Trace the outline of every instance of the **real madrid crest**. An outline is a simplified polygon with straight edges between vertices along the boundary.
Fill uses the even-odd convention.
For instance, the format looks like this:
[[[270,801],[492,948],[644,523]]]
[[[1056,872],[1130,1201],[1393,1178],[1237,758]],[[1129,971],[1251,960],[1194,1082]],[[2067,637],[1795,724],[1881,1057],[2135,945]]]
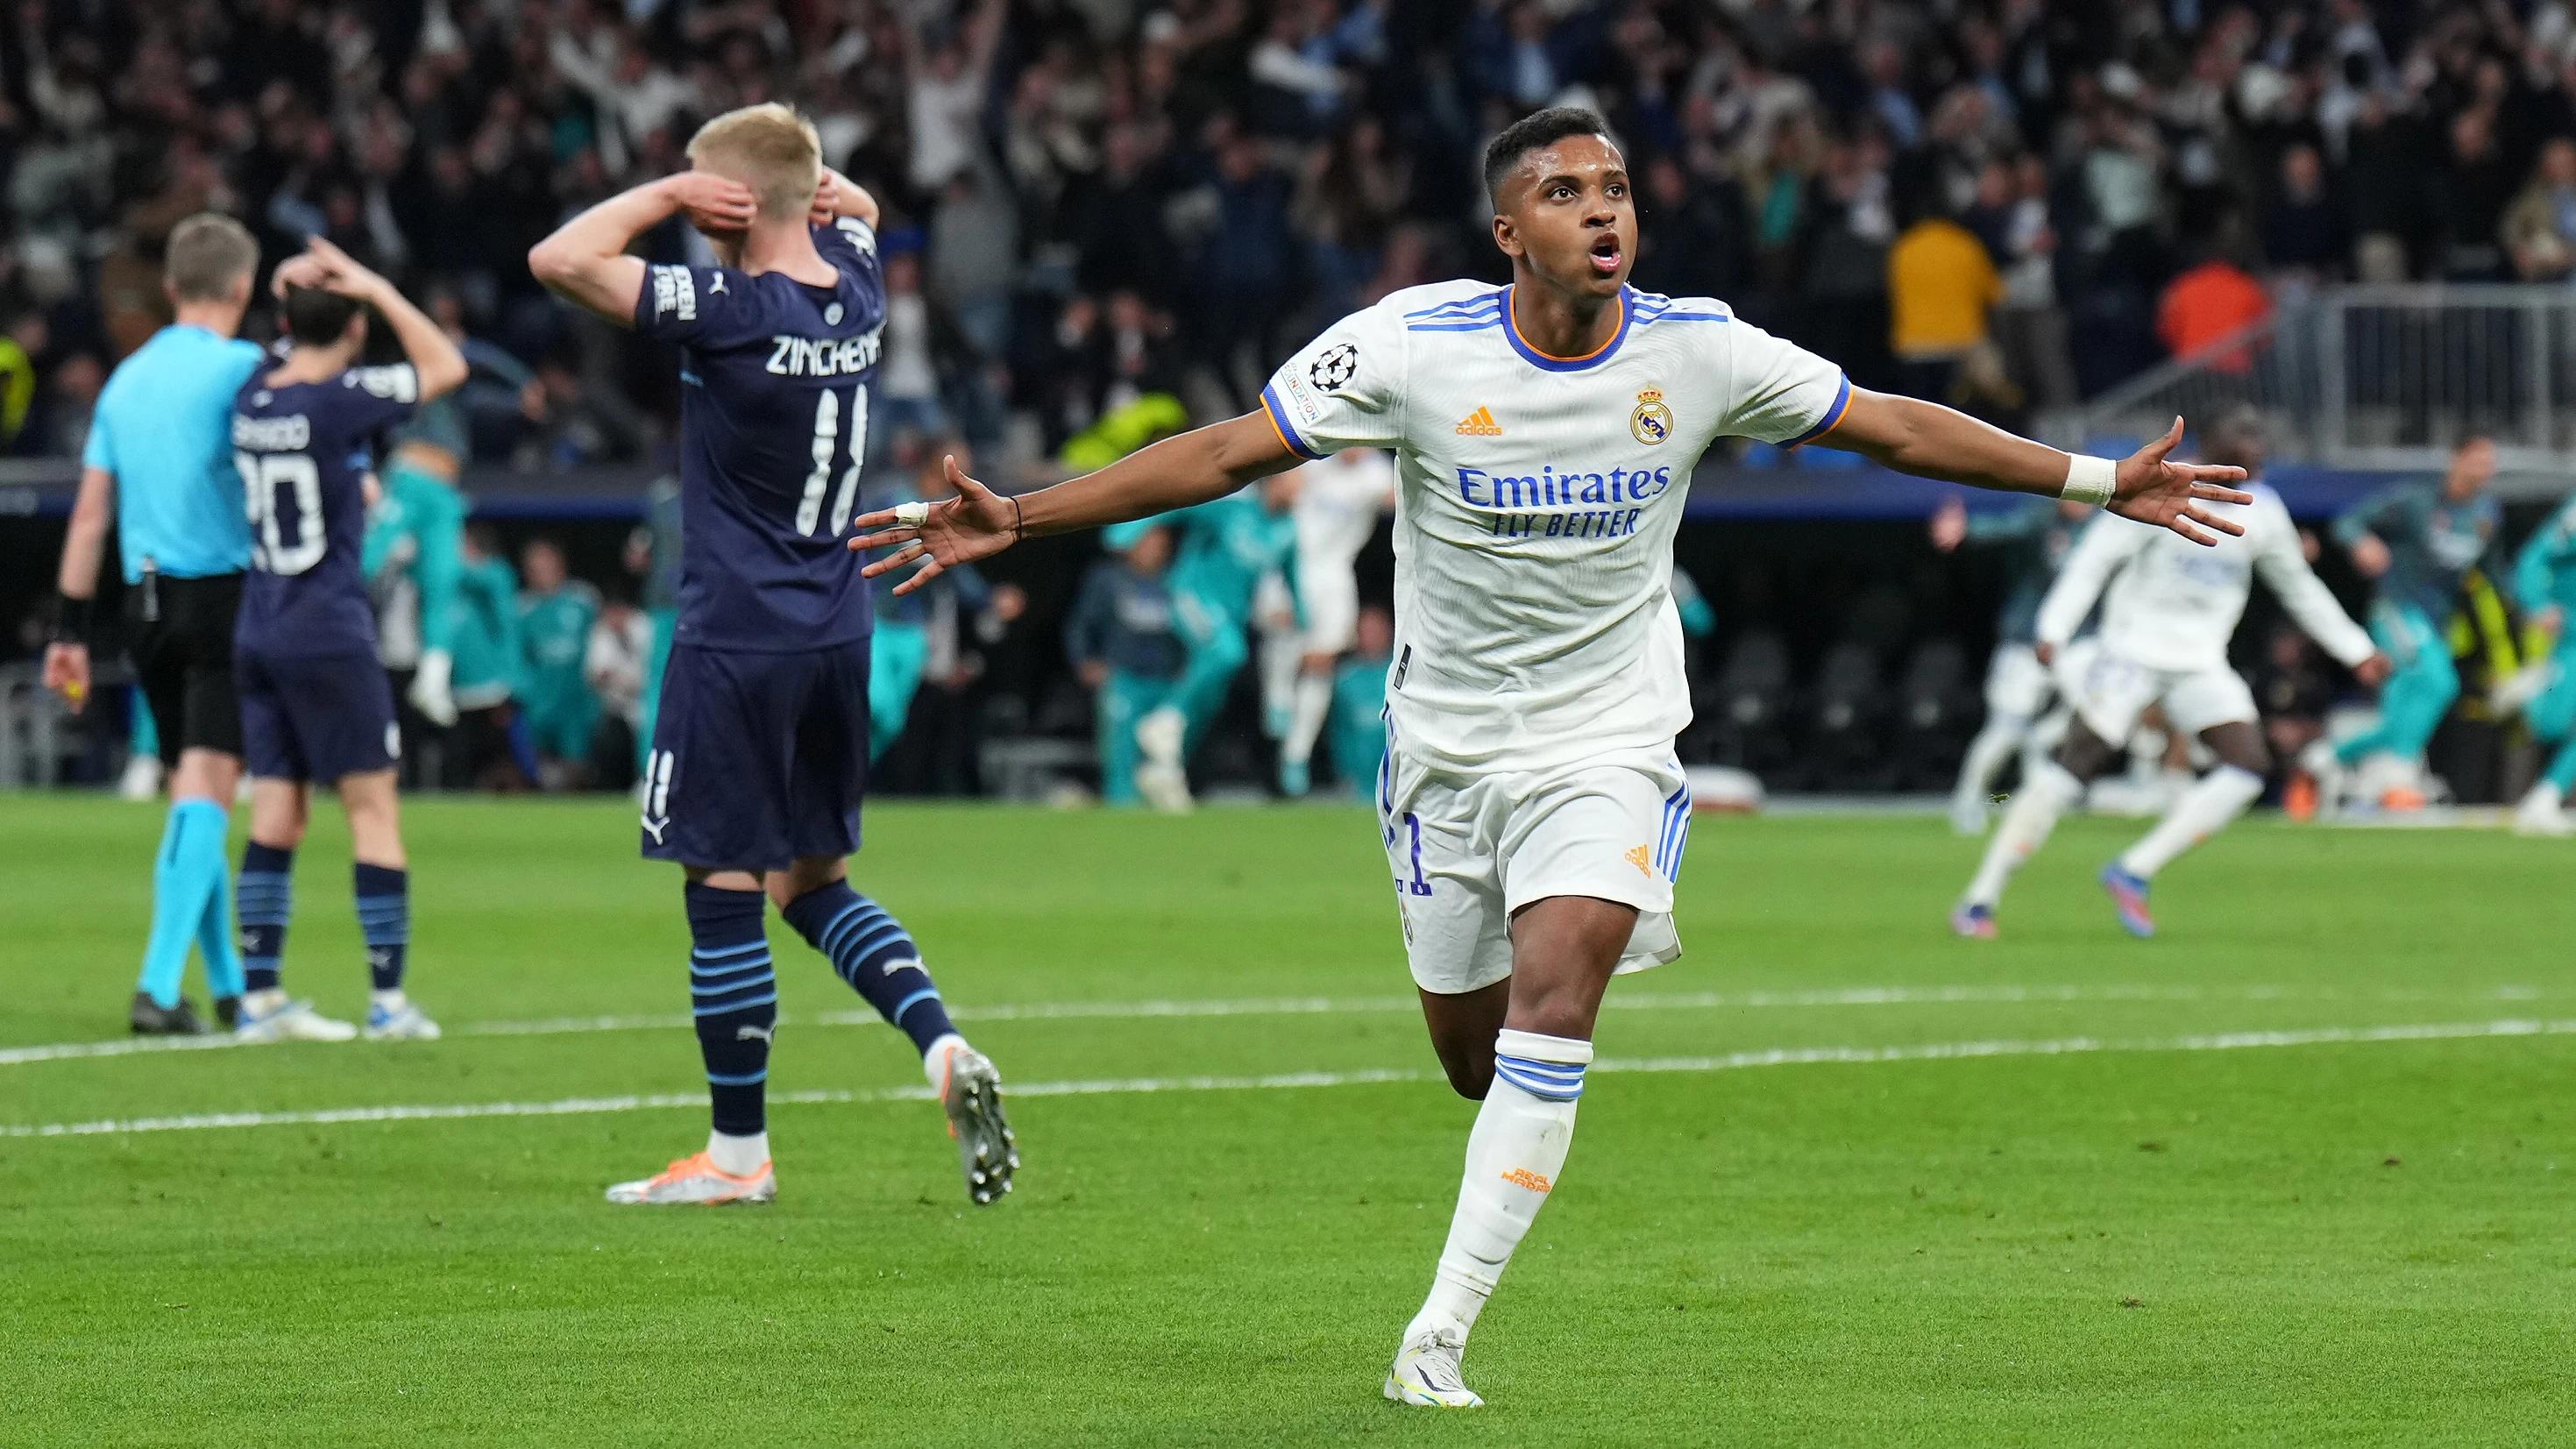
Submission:
[[[1671,436],[1674,428],[1674,416],[1662,399],[1664,395],[1660,389],[1648,388],[1637,393],[1638,402],[1631,418],[1631,433],[1641,444],[1660,445]]]

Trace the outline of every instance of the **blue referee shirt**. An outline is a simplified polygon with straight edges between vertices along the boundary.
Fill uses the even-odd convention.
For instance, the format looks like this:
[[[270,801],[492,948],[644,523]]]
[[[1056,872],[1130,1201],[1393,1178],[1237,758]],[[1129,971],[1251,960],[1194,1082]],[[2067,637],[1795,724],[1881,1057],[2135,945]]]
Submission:
[[[252,543],[242,483],[231,458],[230,427],[236,396],[264,356],[259,346],[188,324],[164,327],[118,365],[99,396],[83,458],[83,465],[107,471],[116,477],[122,562],[126,583],[138,583],[147,557],[162,577],[191,578],[242,572],[249,566]]]

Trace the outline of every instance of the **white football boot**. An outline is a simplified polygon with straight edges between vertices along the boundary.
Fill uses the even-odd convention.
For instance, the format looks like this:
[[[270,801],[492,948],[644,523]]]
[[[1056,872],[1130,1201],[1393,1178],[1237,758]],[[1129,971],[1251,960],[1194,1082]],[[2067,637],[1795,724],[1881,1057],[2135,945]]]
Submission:
[[[351,1023],[321,1016],[308,1000],[288,1000],[280,987],[243,994],[234,1035],[237,1043],[256,1044],[290,1041],[345,1042],[357,1036],[357,1028]]]
[[[1167,706],[1149,712],[1134,725],[1136,739],[1144,760],[1135,773],[1138,790],[1152,808],[1167,813],[1186,813],[1193,808],[1183,756],[1187,727],[1185,717],[1178,708]]]
[[[1384,1396],[1399,1403],[1444,1408],[1482,1408],[1484,1400],[1464,1385],[1461,1365],[1464,1343],[1458,1336],[1442,1330],[1426,1329],[1409,1336],[1401,1347],[1384,1384]]]
[[[2535,784],[2519,804],[2513,819],[2513,827],[2517,834],[2547,837],[2567,837],[2576,834],[2576,819],[2571,819],[2565,808],[2563,792],[2549,781],[2543,780]]]
[[[363,1028],[364,1038],[369,1041],[417,1040],[438,1040],[442,1034],[440,1026],[415,1004],[407,999],[396,1005],[371,1004]]]
[[[951,1136],[957,1143],[969,1198],[979,1206],[990,1205],[1012,1190],[1012,1175],[1020,1164],[1013,1133],[1003,1109],[998,1071],[990,1061],[958,1037],[946,1048],[939,1089]]]
[[[616,1184],[606,1189],[606,1201],[624,1205],[713,1205],[739,1202],[766,1203],[775,1201],[776,1187],[773,1164],[765,1160],[749,1175],[728,1174],[716,1166],[706,1150],[671,1163],[663,1172],[649,1178]]]

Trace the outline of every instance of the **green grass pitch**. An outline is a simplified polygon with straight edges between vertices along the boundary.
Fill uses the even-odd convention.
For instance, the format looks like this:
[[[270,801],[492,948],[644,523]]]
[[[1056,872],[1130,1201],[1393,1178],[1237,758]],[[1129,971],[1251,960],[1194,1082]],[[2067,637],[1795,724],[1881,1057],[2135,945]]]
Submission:
[[[886,1093],[919,1083],[911,1053],[775,922],[784,1011],[772,1091],[855,1097],[773,1108],[783,1196],[766,1210],[611,1209],[599,1191],[702,1143],[702,1106],[0,1137],[0,1442],[15,1444],[893,1444],[2088,1445],[2565,1443],[2576,1392],[2576,850],[2495,833],[2320,831],[2254,820],[2168,872],[2158,941],[2120,936],[2090,876],[2136,825],[2074,820],[2015,887],[1998,943],[1952,941],[1941,919],[1976,850],[1931,818],[1702,819],[1683,876],[1683,962],[1614,984],[1595,1074],[1564,1181],[1483,1320],[1466,1363],[1489,1409],[1451,1416],[1384,1403],[1378,1381],[1444,1235],[1471,1108],[1442,1087],[1408,995],[1384,865],[1360,810],[1209,811],[1191,818],[901,806],[873,811],[857,879],[911,925],[965,1027],[1021,1087],[1118,1086],[1015,1100],[1026,1168],[1003,1206],[969,1207],[935,1105]],[[0,1129],[222,1114],[698,1095],[676,873],[635,860],[632,814],[608,804],[428,800],[411,805],[415,996],[451,1028],[442,1043],[162,1051],[41,1060],[18,1048],[116,1039],[141,941],[159,810],[89,798],[0,796]],[[365,995],[339,817],[326,809],[299,861],[288,983],[347,1016]]]

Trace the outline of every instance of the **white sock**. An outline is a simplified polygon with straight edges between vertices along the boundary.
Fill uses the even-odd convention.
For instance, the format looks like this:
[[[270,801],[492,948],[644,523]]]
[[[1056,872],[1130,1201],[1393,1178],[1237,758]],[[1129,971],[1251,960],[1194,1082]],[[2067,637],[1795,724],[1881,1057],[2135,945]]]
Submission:
[[[2084,786],[2070,773],[2054,761],[2044,762],[2014,795],[1986,851],[1983,861],[1963,900],[1991,908],[1996,905],[2010,876],[2046,841],[2061,815],[2082,797]]]
[[[1315,744],[1327,720],[1332,700],[1333,680],[1329,674],[1302,673],[1297,677],[1292,694],[1292,712],[1289,730],[1282,743],[1281,754],[1284,760],[1302,763],[1309,761]]]
[[[389,1013],[399,1012],[407,1003],[407,996],[402,988],[371,991],[371,1006]]]
[[[707,1152],[718,1170],[737,1177],[750,1176],[772,1159],[767,1134],[763,1132],[740,1137],[711,1131]]]
[[[1506,1029],[1497,1038],[1497,1073],[1470,1134],[1460,1196],[1429,1296],[1405,1332],[1408,1340],[1424,1330],[1443,1330],[1464,1341],[1510,1258],[1560,1174],[1569,1149],[1585,1067],[1593,1056],[1591,1042]]]
[[[968,1046],[962,1035],[950,1032],[935,1039],[923,1055],[922,1062],[927,1081],[934,1092],[944,1090],[947,1079],[950,1054]]]
[[[1981,802],[1989,793],[1992,783],[2006,761],[2029,733],[2031,721],[2025,716],[1998,714],[1991,717],[1972,742],[1965,755],[1954,795],[1954,807],[1962,807]]]
[[[2162,820],[2120,858],[2121,868],[2134,876],[2150,879],[2176,857],[2232,822],[2263,792],[2263,778],[2234,765],[2221,764],[2180,794]]]

